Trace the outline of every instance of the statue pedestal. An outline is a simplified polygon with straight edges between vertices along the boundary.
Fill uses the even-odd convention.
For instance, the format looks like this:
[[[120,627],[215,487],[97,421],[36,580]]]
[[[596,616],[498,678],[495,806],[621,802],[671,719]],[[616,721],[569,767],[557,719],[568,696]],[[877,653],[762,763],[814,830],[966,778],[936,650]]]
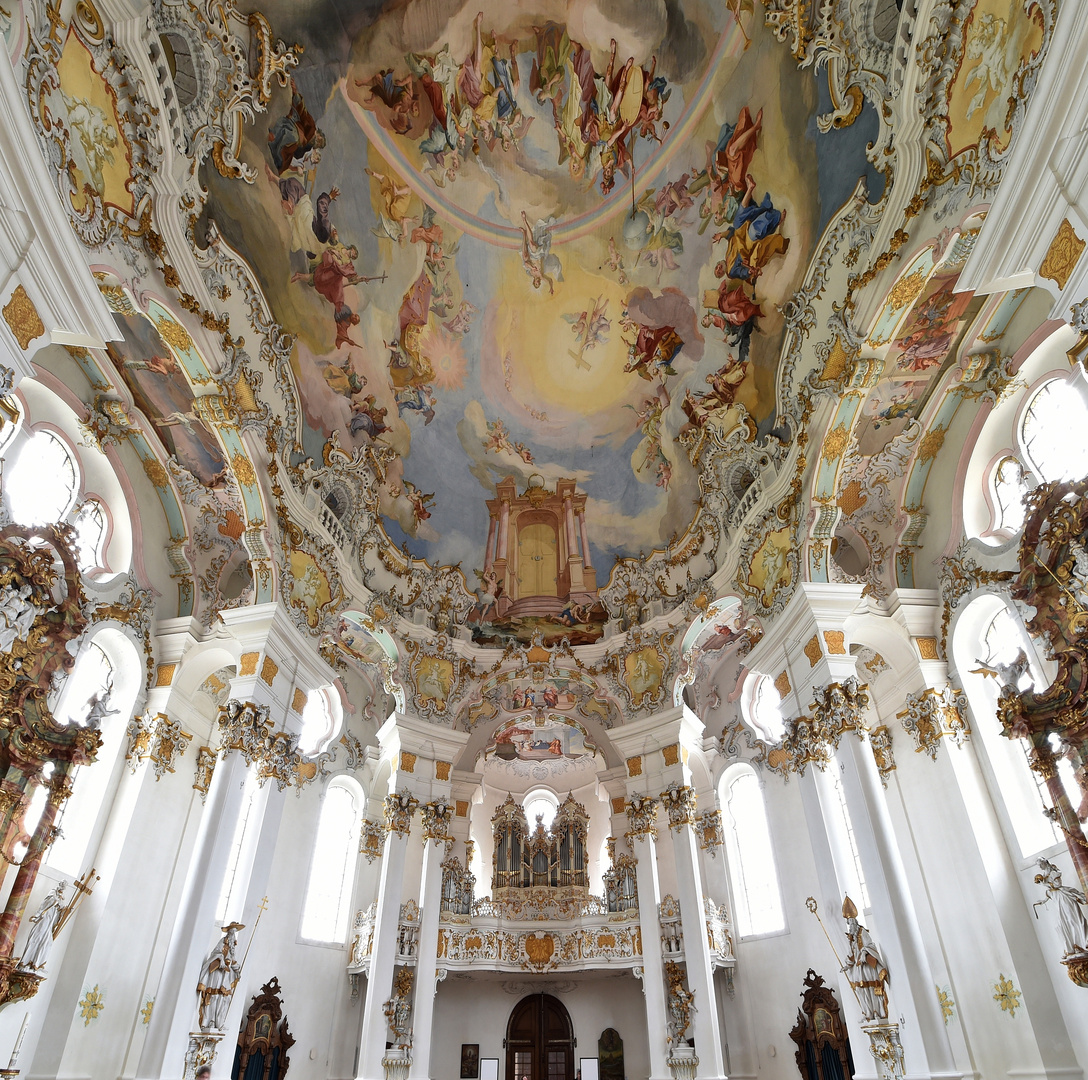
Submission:
[[[412,1061],[410,1050],[406,1047],[388,1048],[382,1059],[382,1065],[384,1069],[385,1080],[406,1080]]]
[[[877,1063],[878,1072],[882,1080],[903,1080],[905,1074],[904,1055],[898,1032],[898,1024],[882,1021],[860,1025],[870,1039],[870,1050]]]
[[[18,969],[18,959],[10,957],[0,960],[0,1009],[14,1003],[27,1000],[36,994],[45,976],[26,969]]]
[[[219,1032],[189,1032],[189,1047],[186,1053],[183,1077],[187,1080],[194,1080],[197,1069],[206,1065],[210,1066],[214,1063],[220,1041],[225,1037],[225,1033]]]
[[[1088,954],[1065,957],[1061,962],[1066,968],[1070,979],[1080,987],[1088,988]]]
[[[700,1061],[693,1047],[682,1045],[673,1048],[666,1061],[675,1080],[694,1080],[696,1069]]]

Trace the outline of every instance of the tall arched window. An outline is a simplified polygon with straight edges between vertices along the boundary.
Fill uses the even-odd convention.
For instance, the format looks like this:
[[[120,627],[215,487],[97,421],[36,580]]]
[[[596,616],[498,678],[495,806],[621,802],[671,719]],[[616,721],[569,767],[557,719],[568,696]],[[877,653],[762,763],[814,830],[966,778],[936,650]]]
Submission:
[[[1028,765],[1028,744],[1023,740],[1005,738],[995,713],[1001,688],[997,679],[985,675],[986,665],[1011,662],[1022,648],[1031,660],[1031,669],[1022,676],[1019,688],[1024,689],[1033,681],[1037,686],[1046,685],[1031,642],[1018,618],[999,595],[978,596],[961,614],[953,639],[953,656],[973,714],[973,726],[980,739],[990,775],[991,798],[1007,822],[1022,856],[1028,858],[1058,843],[1062,835],[1042,811],[1050,803],[1046,785]],[[1058,772],[1077,805],[1079,794],[1069,761],[1060,756]]]
[[[131,640],[115,628],[103,628],[82,650],[55,703],[54,714],[61,724],[84,724],[93,698],[109,690],[108,713],[100,722],[103,742],[93,767],[78,767],[74,772],[72,794],[63,806],[58,821],[61,833],[46,854],[46,863],[65,875],[78,875],[85,866],[93,839],[109,809],[113,791],[120,778],[119,760],[123,752],[124,737],[142,682],[143,665]]]
[[[732,886],[737,932],[742,937],[774,933],[785,930],[785,919],[761,784],[751,766],[743,764],[731,767],[720,782],[720,799],[723,810],[726,851]]]
[[[332,943],[344,943],[347,933],[359,840],[359,833],[364,801],[363,794],[357,783],[347,777],[339,776],[331,780],[324,796],[300,931],[303,938],[313,941]]]
[[[241,914],[254,849],[256,844],[260,815],[256,810],[262,803],[262,791],[256,766],[250,766],[246,771],[239,814],[236,820],[228,862],[221,888],[216,917],[220,925],[235,919]]]
[[[828,834],[842,891],[856,901],[863,912],[871,907],[868,889],[852,819],[847,801],[842,778],[842,767],[834,757],[826,770],[818,775],[817,783],[820,787]]]

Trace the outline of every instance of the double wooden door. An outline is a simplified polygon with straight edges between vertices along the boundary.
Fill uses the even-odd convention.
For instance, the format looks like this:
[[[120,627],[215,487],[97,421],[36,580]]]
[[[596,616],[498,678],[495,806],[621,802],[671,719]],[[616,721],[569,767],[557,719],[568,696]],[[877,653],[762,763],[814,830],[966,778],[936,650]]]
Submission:
[[[560,1001],[550,995],[538,994],[525,998],[516,1005],[509,1018],[506,1042],[506,1080],[574,1080],[574,1035],[569,1014]]]

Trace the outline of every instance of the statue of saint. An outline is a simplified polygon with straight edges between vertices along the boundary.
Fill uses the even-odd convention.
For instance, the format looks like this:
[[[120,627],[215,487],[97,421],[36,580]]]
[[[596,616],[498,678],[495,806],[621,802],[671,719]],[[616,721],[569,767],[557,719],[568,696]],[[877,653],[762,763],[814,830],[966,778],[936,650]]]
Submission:
[[[1040,903],[1048,903],[1052,898],[1056,900],[1059,926],[1065,945],[1064,958],[1088,956],[1088,900],[1080,890],[1062,884],[1062,874],[1056,865],[1044,858],[1039,858],[1036,862],[1042,873],[1035,875],[1034,882],[1045,885],[1048,896]]]
[[[197,990],[199,998],[199,1025],[201,1032],[221,1031],[225,1029],[230,1002],[242,968],[235,957],[237,931],[245,928],[243,924],[233,922],[223,928],[223,936],[205,960],[200,973]]]
[[[888,970],[879,951],[868,930],[857,921],[858,911],[848,895],[844,900],[842,913],[847,922],[847,933],[849,949],[843,968],[857,996],[865,1022],[883,1021],[888,1019],[887,985],[888,981]]]
[[[19,969],[37,971],[44,967],[53,943],[55,929],[64,911],[64,892],[67,883],[62,881],[54,890],[45,897],[36,913],[30,917],[31,929],[19,965]]]

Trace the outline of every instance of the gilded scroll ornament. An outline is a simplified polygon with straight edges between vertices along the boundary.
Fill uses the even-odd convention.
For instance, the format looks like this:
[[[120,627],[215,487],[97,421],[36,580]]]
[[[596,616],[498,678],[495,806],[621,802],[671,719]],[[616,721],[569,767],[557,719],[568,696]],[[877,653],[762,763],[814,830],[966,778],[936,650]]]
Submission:
[[[668,813],[670,829],[677,831],[686,826],[694,826],[696,821],[696,806],[697,802],[694,790],[689,785],[681,785],[675,782],[660,794],[661,803]]]
[[[402,838],[410,833],[412,817],[419,806],[419,800],[406,791],[402,791],[385,797],[384,812],[387,829]]]
[[[1080,238],[1067,218],[1063,219],[1039,267],[1039,276],[1055,281],[1059,289],[1064,290],[1085,249],[1086,242]]]
[[[897,714],[904,727],[916,742],[916,752],[925,753],[932,759],[936,761],[941,739],[947,737],[958,746],[963,744],[970,732],[966,709],[967,705],[966,697],[962,690],[947,685],[940,689],[928,688],[916,694],[908,695],[905,701],[907,708]]]
[[[32,341],[45,333],[45,327],[33,303],[22,284],[15,288],[8,302],[2,309],[4,319],[22,350],[26,351]]]
[[[658,802],[651,797],[635,794],[629,798],[626,808],[629,823],[629,827],[625,834],[625,838],[629,840],[644,839],[648,838],[656,840],[658,836],[657,818]]]

